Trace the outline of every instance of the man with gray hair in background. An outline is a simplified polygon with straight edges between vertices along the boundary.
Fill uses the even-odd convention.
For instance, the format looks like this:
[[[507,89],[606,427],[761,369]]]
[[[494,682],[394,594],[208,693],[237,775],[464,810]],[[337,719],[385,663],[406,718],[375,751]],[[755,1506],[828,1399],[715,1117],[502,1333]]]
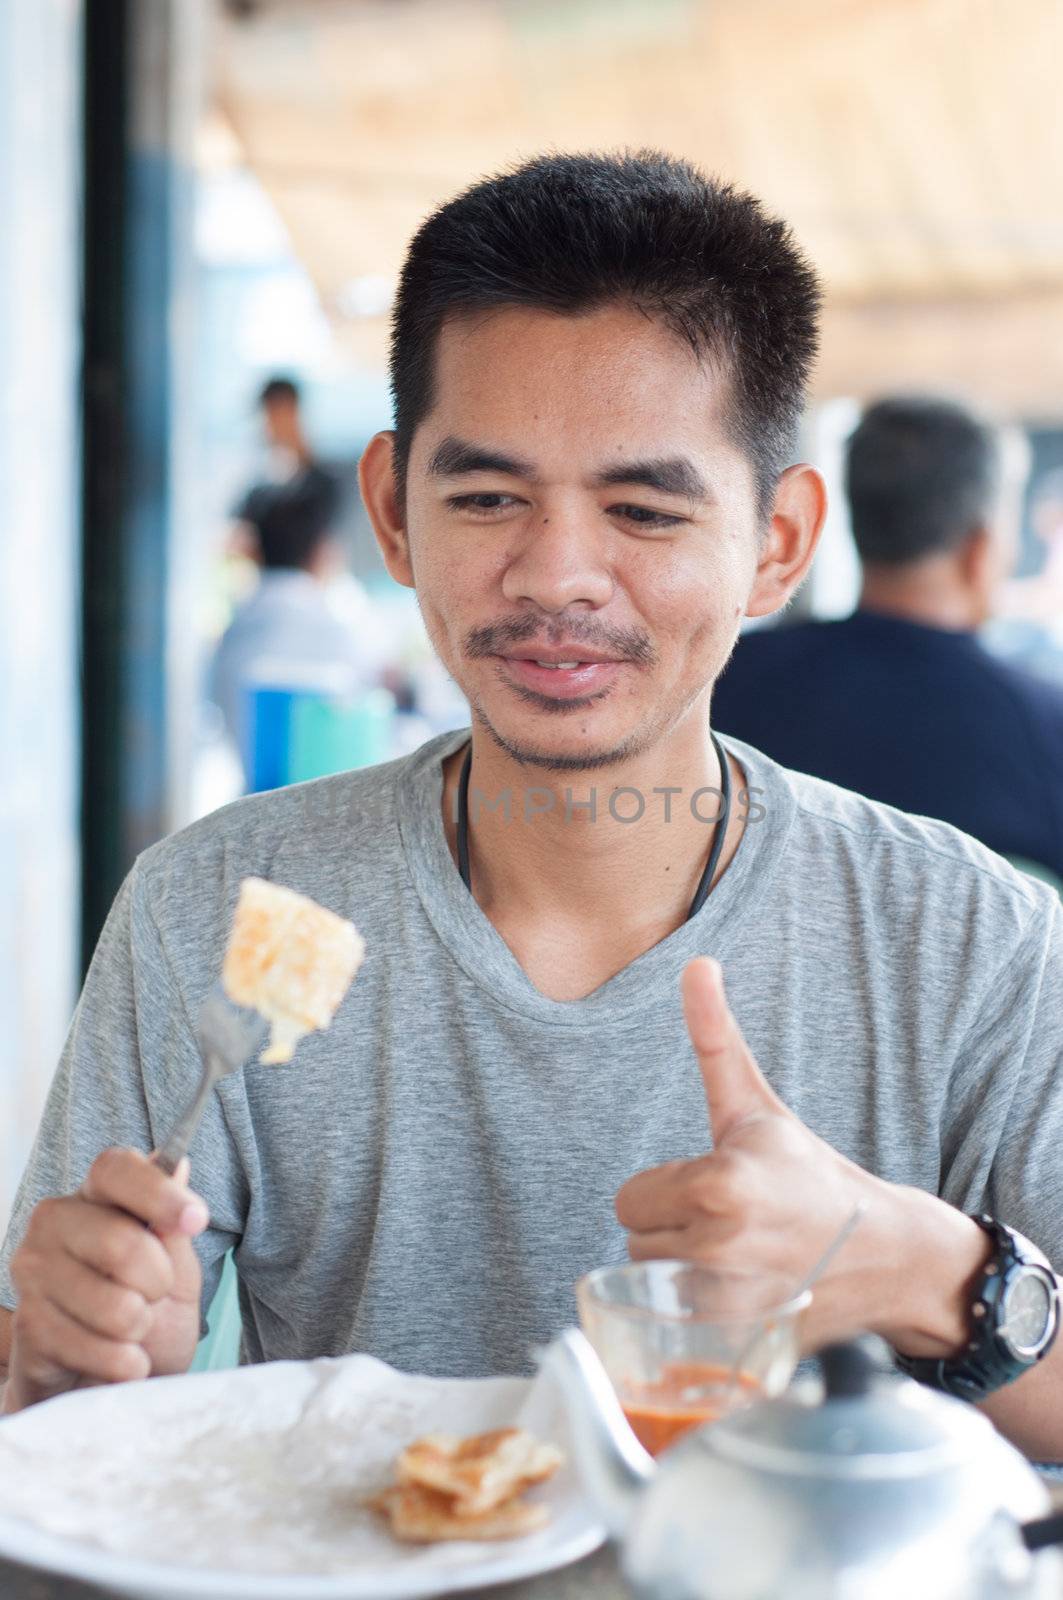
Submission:
[[[715,689],[713,711],[717,726],[754,744],[785,764],[909,812],[948,821],[1005,856],[1063,878],[1063,690],[996,657],[979,642],[977,631],[992,615],[1016,554],[1017,502],[1024,478],[1018,438],[990,427],[957,403],[934,397],[893,397],[870,405],[847,445],[845,483],[862,580],[858,609],[846,620],[805,622],[745,636]]]

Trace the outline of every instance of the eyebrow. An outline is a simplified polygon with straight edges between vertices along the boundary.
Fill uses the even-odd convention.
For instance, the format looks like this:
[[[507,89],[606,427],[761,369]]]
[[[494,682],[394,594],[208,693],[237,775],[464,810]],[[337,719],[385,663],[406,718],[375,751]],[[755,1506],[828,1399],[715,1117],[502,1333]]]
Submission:
[[[601,470],[591,480],[594,488],[636,484],[669,495],[686,498],[692,502],[703,502],[709,498],[709,491],[700,474],[686,457],[671,457],[619,463]],[[448,437],[437,447],[428,464],[428,474],[437,477],[453,477],[484,472],[505,474],[532,483],[539,481],[536,469],[530,462],[459,438]]]
[[[536,469],[527,461],[453,437],[448,437],[437,447],[428,464],[428,472],[430,476],[445,477],[467,475],[480,472],[493,472],[521,478],[527,481],[537,481]]]
[[[595,486],[602,487],[632,484],[646,487],[668,495],[679,496],[694,502],[704,502],[709,496],[709,491],[703,479],[690,461],[683,457],[656,458],[635,462],[619,463],[598,473],[594,480]]]

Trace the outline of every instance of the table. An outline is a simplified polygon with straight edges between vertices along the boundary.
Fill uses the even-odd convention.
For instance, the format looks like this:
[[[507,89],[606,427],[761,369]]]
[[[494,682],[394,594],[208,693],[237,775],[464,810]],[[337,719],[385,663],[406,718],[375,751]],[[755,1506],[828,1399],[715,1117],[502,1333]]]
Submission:
[[[534,1579],[468,1592],[468,1600],[516,1600],[631,1600],[631,1591],[619,1576],[616,1558],[612,1550],[607,1548],[563,1570]],[[75,1580],[48,1577],[0,1560],[0,1595],[5,1600],[114,1600],[113,1593]]]

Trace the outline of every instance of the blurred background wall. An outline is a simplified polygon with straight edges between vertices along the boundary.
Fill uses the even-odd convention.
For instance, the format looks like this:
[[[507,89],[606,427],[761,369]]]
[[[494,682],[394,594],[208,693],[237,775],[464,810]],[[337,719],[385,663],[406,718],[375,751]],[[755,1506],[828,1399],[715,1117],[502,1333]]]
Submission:
[[[343,556],[328,602],[361,638],[370,695],[334,724],[332,750],[351,752],[386,702],[393,750],[463,718],[461,700],[432,661],[411,598],[386,579],[356,497],[356,460],[367,438],[390,420],[385,368],[388,311],[406,240],[431,207],[475,178],[546,148],[661,146],[752,189],[788,220],[826,279],[824,340],[804,447],[836,488],[841,445],[865,398],[899,388],[951,392],[1024,427],[1034,448],[1034,476],[1063,463],[1063,123],[1058,106],[1063,10],[1054,0],[519,0],[9,0],[0,9],[0,393],[0,721],[5,757],[0,819],[0,1011],[9,1022],[1,1065],[0,1214],[6,1212],[87,960],[114,892],[139,848],[237,794],[248,779],[206,693],[211,651],[256,578],[236,513],[248,489],[281,470],[255,397],[277,373],[298,383],[305,434],[342,489],[337,531]],[[802,609],[839,616],[853,603],[856,568],[838,498]],[[1023,561],[1030,572],[1044,556],[1027,525]]]

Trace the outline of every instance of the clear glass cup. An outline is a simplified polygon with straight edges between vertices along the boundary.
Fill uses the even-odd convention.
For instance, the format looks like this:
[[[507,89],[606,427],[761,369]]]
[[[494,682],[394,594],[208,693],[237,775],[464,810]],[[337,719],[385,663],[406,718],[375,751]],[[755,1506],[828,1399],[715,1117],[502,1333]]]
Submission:
[[[581,1326],[610,1377],[631,1427],[647,1450],[656,1455],[684,1433],[758,1399],[779,1394],[789,1382],[800,1356],[800,1317],[811,1301],[810,1291],[794,1294],[794,1282],[770,1275],[721,1270],[681,1261],[659,1260],[597,1269],[577,1282],[576,1293]]]

